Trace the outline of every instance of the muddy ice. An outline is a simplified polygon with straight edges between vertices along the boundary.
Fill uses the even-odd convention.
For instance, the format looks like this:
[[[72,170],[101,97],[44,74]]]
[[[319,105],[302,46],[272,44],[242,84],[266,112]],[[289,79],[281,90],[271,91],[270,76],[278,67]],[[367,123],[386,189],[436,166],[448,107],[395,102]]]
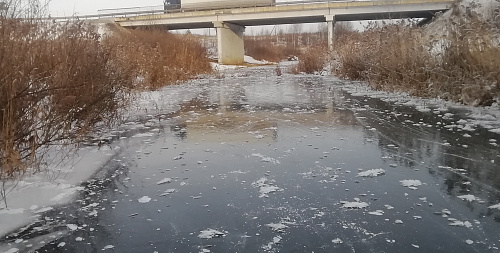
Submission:
[[[169,108],[157,106],[153,114],[133,118],[116,132],[111,145],[122,147],[93,178],[84,184],[73,202],[38,214],[35,222],[2,238],[0,249],[6,252],[326,252],[500,252],[500,175],[498,143],[500,136],[489,128],[471,124],[464,109],[408,103],[354,92],[354,84],[329,77],[292,75],[274,76],[274,66],[248,69],[228,70],[224,79],[207,79],[168,88],[171,94],[182,94],[183,98],[178,104],[170,104],[166,93],[161,103]]]

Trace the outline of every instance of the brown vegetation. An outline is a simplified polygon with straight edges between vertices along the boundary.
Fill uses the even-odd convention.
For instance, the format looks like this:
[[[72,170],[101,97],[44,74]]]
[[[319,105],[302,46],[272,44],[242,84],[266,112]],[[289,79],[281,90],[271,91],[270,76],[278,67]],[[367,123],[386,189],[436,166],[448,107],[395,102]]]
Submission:
[[[350,33],[341,37],[336,44],[337,64],[333,71],[343,77],[351,79],[368,81],[370,85],[377,89],[405,91],[415,96],[428,97],[437,97],[472,105],[490,105],[500,98],[500,48],[497,41],[498,29],[494,23],[485,21],[475,14],[468,14],[462,13],[461,9],[455,6],[451,17],[440,21],[445,25],[446,34],[439,36],[429,36],[429,28],[416,27],[404,23],[379,27],[373,27],[362,33]]]
[[[189,34],[185,35],[176,35],[160,30],[128,30],[114,26],[110,26],[112,34],[104,39],[103,43],[108,49],[113,56],[115,66],[120,70],[141,78],[136,80],[135,84],[142,88],[151,89],[156,89],[182,81],[188,80],[205,73],[210,73],[212,70],[208,60],[206,50],[201,44],[195,36]]]
[[[295,74],[299,73],[303,73],[312,74],[322,71],[328,59],[327,58],[328,52],[326,44],[320,44],[318,45],[309,47],[299,58],[299,62],[296,66],[292,67],[291,72]]]
[[[98,127],[111,125],[119,118],[121,109],[127,104],[130,92],[137,88],[155,89],[211,71],[204,49],[198,41],[186,36],[180,37],[160,31],[133,31],[117,30],[104,39],[97,33],[96,27],[82,22],[72,23],[57,23],[32,19],[13,19],[0,16],[0,180],[4,182],[26,172],[38,170],[44,154],[54,145],[65,145],[76,144],[85,139]],[[5,198],[5,188],[0,189],[1,197]]]
[[[245,54],[250,56],[257,60],[263,60],[271,62],[278,62],[286,59],[291,56],[295,56],[300,54],[300,50],[292,45],[287,44],[283,43],[277,43],[274,41],[272,36],[266,36],[262,37],[249,37],[245,38]]]

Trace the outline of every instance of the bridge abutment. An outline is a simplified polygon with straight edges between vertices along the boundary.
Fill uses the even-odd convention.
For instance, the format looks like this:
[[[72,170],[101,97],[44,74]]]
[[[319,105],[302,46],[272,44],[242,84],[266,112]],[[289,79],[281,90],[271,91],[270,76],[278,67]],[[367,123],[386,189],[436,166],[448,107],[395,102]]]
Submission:
[[[325,15],[326,20],[327,24],[328,34],[328,43],[329,51],[332,53],[335,47],[335,34],[334,32],[336,20],[335,22],[335,15]]]
[[[226,64],[231,65],[244,63],[244,35],[245,27],[234,24],[223,22],[213,22],[214,26],[217,30],[218,50],[218,62],[221,64]]]

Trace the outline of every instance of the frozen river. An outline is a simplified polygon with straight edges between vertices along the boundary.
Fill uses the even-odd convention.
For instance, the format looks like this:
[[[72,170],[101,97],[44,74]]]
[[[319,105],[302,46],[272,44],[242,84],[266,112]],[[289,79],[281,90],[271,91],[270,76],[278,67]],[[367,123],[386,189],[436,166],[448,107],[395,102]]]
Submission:
[[[455,109],[429,107],[425,110],[365,96],[356,96],[344,90],[346,83],[332,77],[286,75],[278,78],[271,66],[227,72],[224,79],[199,80],[192,83],[168,88],[168,92],[182,97],[181,102],[170,106],[176,110],[162,111],[161,106],[152,115],[133,118],[113,134],[112,147],[121,146],[120,151],[89,181],[71,204],[61,206],[40,215],[37,221],[4,239],[0,243],[18,248],[20,252],[214,252],[500,252],[500,176],[499,135],[477,126],[466,125],[464,118],[465,112]]]

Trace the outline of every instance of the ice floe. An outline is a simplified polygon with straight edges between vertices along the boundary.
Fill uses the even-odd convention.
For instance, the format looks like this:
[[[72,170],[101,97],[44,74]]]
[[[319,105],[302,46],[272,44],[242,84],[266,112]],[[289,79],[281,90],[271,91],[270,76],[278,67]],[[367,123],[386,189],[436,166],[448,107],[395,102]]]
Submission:
[[[369,204],[365,202],[361,202],[359,198],[355,198],[354,200],[355,200],[354,202],[344,201],[340,201],[340,204],[341,202],[343,208],[352,209],[360,209],[365,208],[369,206]]]
[[[385,170],[383,169],[370,169],[372,170],[362,171],[364,172],[359,172],[357,176],[360,177],[377,177],[377,176],[385,174]]]
[[[419,180],[403,180],[399,182],[402,184],[400,185],[404,185],[402,186],[407,187],[411,189],[417,189],[417,186],[421,186],[422,184],[423,183]]]
[[[210,239],[215,238],[222,237],[226,236],[227,232],[225,231],[222,232],[214,229],[205,229],[207,230],[202,230],[198,236],[198,238],[205,239]]]
[[[138,198],[138,202],[143,203],[147,203],[151,201],[151,198],[147,196],[145,196],[141,197],[139,200]]]
[[[500,210],[500,203],[498,204],[487,207],[490,209],[496,209]]]
[[[163,185],[161,184],[171,183],[172,181],[172,179],[170,178],[164,178],[164,179],[158,182],[157,181],[157,185]]]
[[[283,191],[283,189],[279,187],[273,185],[274,181],[275,180],[268,180],[268,179],[264,177],[252,183],[252,186],[256,188],[259,188],[260,196],[258,197],[262,198],[265,197],[269,197],[269,193],[280,191]]]

